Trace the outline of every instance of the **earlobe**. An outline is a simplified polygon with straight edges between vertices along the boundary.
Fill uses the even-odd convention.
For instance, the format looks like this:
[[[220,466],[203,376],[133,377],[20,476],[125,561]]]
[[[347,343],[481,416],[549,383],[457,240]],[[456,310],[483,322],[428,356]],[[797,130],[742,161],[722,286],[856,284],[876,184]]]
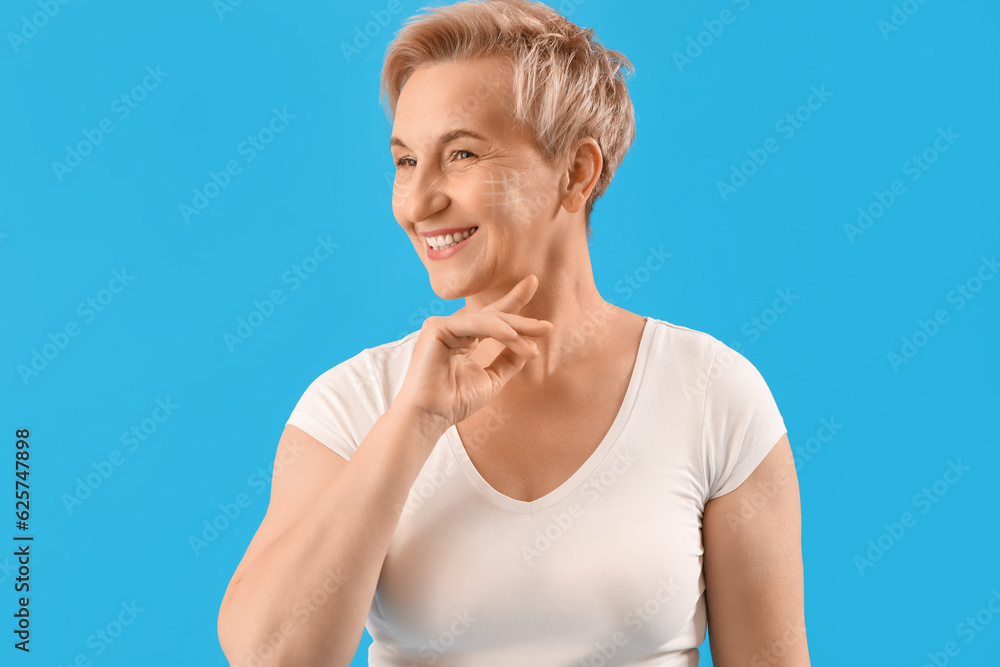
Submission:
[[[581,184],[575,172],[576,164],[567,167],[567,170],[563,178],[562,185],[563,200],[562,205],[569,213],[576,213],[582,206],[585,201],[582,191]]]
[[[563,201],[563,205],[566,210],[571,213],[575,213],[583,208],[586,201],[586,199],[578,188],[573,188],[571,192],[567,194]]]
[[[590,195],[595,188],[603,167],[603,159],[598,142],[591,137],[583,137],[576,143],[571,154],[571,162],[567,165],[565,194],[562,205],[570,212],[574,213],[583,208]]]

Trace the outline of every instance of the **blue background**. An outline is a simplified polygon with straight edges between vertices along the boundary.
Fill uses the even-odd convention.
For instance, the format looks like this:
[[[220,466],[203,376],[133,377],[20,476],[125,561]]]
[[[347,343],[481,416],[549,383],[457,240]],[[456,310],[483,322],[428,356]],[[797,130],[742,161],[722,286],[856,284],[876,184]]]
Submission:
[[[10,0],[0,9],[3,135],[0,259],[4,292],[1,372],[5,545],[13,534],[14,429],[31,428],[32,640],[30,657],[12,648],[13,556],[0,557],[3,664],[65,665],[82,653],[98,665],[225,665],[215,632],[222,592],[268,507],[269,472],[285,418],[312,378],[362,349],[400,338],[427,317],[461,307],[437,298],[391,214],[389,126],[378,103],[377,79],[385,44],[420,3],[358,0],[348,7],[289,2],[68,2],[47,19],[38,1]],[[629,310],[710,333],[743,352],[767,378],[799,455],[807,625],[813,664],[922,665],[952,640],[961,651],[948,664],[981,665],[1000,654],[1000,617],[971,634],[959,630],[1000,588],[996,494],[1000,283],[985,263],[1000,251],[997,208],[998,6],[988,1],[900,3],[918,11],[892,26],[892,2],[797,3],[730,0],[630,3],[587,0],[561,5],[564,12],[634,61],[638,138],[594,216],[592,250],[597,284],[605,298]],[[228,347],[223,336],[276,288],[286,297],[244,343]],[[233,159],[241,171],[187,222],[178,209]],[[341,246],[295,289],[282,278],[326,237]],[[725,199],[718,186],[771,137],[779,148]],[[242,492],[252,502],[200,550],[188,542]],[[65,499],[117,449],[124,460],[81,503],[67,507]],[[133,601],[143,611],[100,653],[90,637]],[[295,115],[252,160],[240,144],[270,123],[274,108]],[[861,234],[845,231],[897,178],[905,189]],[[114,128],[68,173],[53,168],[106,118]],[[121,434],[151,418],[158,399],[178,406],[131,452]],[[71,322],[80,327],[34,376],[19,371]],[[949,129],[958,136],[915,181],[912,160]],[[350,57],[342,49],[373,21],[372,10],[391,19]],[[161,70],[126,117],[116,100],[141,85],[149,67]],[[672,254],[660,271],[642,273],[651,245]],[[101,293],[122,269],[133,277],[118,294]],[[886,531],[906,511],[915,519],[900,538]],[[776,122],[798,111],[804,119],[791,135]],[[784,312],[771,311],[780,289],[796,297]],[[833,94],[805,109],[813,86]],[[628,275],[645,280],[631,294],[619,287]],[[969,470],[944,482],[950,460]],[[832,438],[820,430],[825,418],[841,425]],[[99,313],[78,305],[111,296]],[[365,664],[367,633],[354,664]],[[927,487],[935,502],[915,498]]]

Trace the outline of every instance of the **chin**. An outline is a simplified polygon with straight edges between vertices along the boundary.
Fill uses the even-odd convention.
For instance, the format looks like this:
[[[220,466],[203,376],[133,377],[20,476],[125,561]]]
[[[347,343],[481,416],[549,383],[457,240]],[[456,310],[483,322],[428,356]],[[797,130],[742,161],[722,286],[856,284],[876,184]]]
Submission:
[[[430,275],[431,288],[440,299],[447,300],[463,299],[480,292],[483,288],[475,278],[464,271],[462,276],[453,275],[446,271],[442,271],[437,275]]]
[[[468,287],[465,281],[457,281],[451,277],[440,276],[436,279],[431,277],[431,288],[438,297],[444,300],[453,300],[465,297],[468,292]]]

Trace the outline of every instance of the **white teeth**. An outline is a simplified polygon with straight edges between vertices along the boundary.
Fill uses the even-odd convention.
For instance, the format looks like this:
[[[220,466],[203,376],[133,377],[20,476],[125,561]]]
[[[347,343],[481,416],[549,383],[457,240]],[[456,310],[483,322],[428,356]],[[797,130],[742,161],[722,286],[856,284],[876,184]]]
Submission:
[[[427,242],[434,250],[441,250],[445,248],[450,247],[459,243],[470,236],[470,235],[479,228],[475,227],[460,233],[441,235],[434,237],[427,237]]]

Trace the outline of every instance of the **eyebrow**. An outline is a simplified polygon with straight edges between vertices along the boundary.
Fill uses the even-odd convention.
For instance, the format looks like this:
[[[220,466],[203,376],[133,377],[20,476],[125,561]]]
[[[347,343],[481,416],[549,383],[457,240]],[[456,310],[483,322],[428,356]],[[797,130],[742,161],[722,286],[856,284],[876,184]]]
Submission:
[[[486,141],[485,137],[469,130],[457,129],[444,134],[437,140],[439,144],[446,144],[461,138],[471,138]],[[395,136],[390,137],[390,146],[398,146],[404,148],[408,148],[404,142]]]

